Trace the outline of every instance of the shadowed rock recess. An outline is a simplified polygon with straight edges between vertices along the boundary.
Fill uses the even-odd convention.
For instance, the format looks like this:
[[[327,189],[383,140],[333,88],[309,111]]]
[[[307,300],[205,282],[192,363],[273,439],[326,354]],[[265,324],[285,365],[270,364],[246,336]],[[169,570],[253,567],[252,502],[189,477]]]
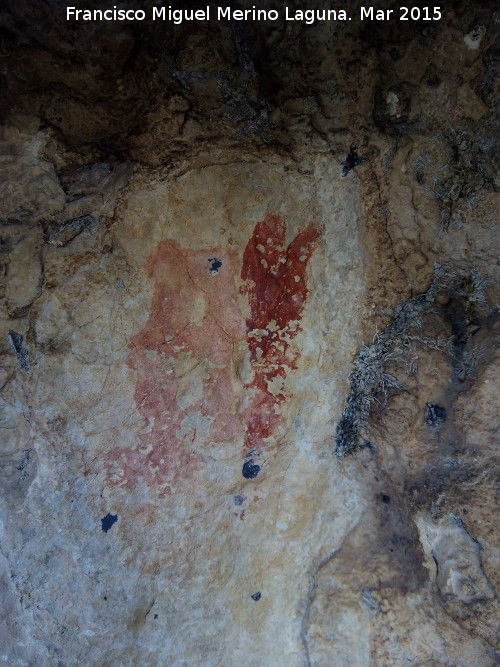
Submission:
[[[446,2],[439,21],[399,21],[399,5],[381,0],[376,8],[396,10],[391,21],[360,21],[360,1],[337,3],[353,20],[284,21],[284,5],[271,0],[261,6],[282,13],[278,21],[66,21],[66,3],[56,0],[4,0],[0,7],[0,300],[0,664],[19,667],[242,667],[490,666],[497,664],[500,567],[497,498],[498,338],[498,47],[500,16],[495,1]],[[152,11],[151,0],[123,3],[116,6]],[[114,3],[89,0],[79,9],[111,8]],[[290,1],[290,9],[317,9],[319,5]],[[188,10],[207,6],[186,2],[175,5]]]

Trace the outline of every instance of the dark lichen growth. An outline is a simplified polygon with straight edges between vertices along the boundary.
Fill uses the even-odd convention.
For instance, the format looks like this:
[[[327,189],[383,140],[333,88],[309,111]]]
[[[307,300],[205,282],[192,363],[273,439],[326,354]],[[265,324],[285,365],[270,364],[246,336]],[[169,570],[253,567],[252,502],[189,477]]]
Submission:
[[[260,591],[258,591],[251,595],[251,598],[255,601],[256,601],[260,600],[262,596]]]
[[[207,262],[211,262],[211,266],[209,271],[211,275],[215,275],[218,274],[219,270],[222,266],[222,262],[217,258],[213,257],[215,258],[209,258]]]
[[[418,121],[409,119],[412,105],[412,99],[415,93],[416,87],[407,82],[401,82],[389,87],[381,84],[376,87],[374,93],[374,100],[372,114],[375,125],[384,133],[394,136],[401,136],[415,132]]]
[[[375,337],[371,345],[362,345],[355,360],[349,379],[351,389],[342,415],[337,425],[334,451],[337,456],[342,457],[362,447],[364,443],[361,433],[374,409],[379,412],[385,408],[390,397],[401,392],[403,388],[402,380],[397,380],[396,375],[409,377],[417,373],[418,348],[431,348],[449,355],[454,378],[462,382],[473,373],[482,350],[471,339],[477,329],[479,318],[476,311],[478,304],[488,305],[484,291],[487,283],[476,270],[466,274],[436,264],[435,276],[427,292],[398,305],[394,311],[392,319],[385,329]],[[451,330],[451,335],[446,338],[426,337],[424,330],[424,317],[431,313],[440,313],[442,320]],[[444,293],[450,296],[449,303],[443,306],[440,300]],[[458,311],[458,316],[451,318],[450,311]]]
[[[110,529],[118,520],[118,515],[114,515],[110,513],[109,512],[106,516],[101,519],[101,523],[102,531],[106,533],[110,530]]]
[[[28,355],[28,350],[24,347],[23,343],[24,339],[22,334],[10,329],[7,337],[10,345],[16,355],[19,366],[22,370],[29,370],[30,366],[27,361]]]
[[[378,599],[378,594],[366,587],[361,590],[361,596],[363,601],[367,606],[369,608],[379,614],[381,610],[381,605]]]
[[[20,471],[24,470],[27,466],[29,464],[30,458],[31,449],[27,449],[23,450],[22,458],[20,462],[17,467],[17,470]]]
[[[224,117],[235,123],[245,123],[245,127],[235,133],[234,138],[254,133],[266,144],[273,138],[269,133],[269,129],[273,127],[271,116],[271,106],[265,95],[254,90],[248,75],[240,86],[229,79],[226,72],[219,72],[214,75],[219,92],[224,102],[225,108]]]
[[[451,129],[447,136],[441,138],[447,158],[445,163],[437,166],[432,163],[427,150],[416,159],[416,177],[426,193],[438,201],[440,209],[439,231],[438,235],[445,234],[453,220],[453,212],[458,202],[463,201],[472,207],[482,189],[491,188],[494,180],[491,171],[489,154],[495,142],[479,137],[473,137],[465,131],[458,132]]]
[[[85,230],[92,232],[98,227],[99,221],[90,215],[83,215],[81,216],[67,220],[61,223],[51,222],[47,224],[44,230],[45,234],[46,242],[57,247],[65,247]]]
[[[253,459],[250,459],[243,464],[242,471],[242,475],[247,479],[251,479],[256,478],[260,471],[260,466],[254,463]]]
[[[359,156],[356,147],[353,143],[350,148],[349,152],[344,161],[339,164],[343,167],[342,176],[344,178],[356,167],[366,162],[366,158]]]
[[[234,504],[238,506],[243,504],[244,500],[244,499],[241,495],[238,495],[234,496]]]

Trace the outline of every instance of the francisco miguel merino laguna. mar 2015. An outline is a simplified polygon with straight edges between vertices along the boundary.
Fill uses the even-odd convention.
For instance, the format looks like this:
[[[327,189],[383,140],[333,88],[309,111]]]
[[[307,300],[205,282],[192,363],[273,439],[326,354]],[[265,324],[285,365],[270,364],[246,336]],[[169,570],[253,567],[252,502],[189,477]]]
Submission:
[[[239,21],[278,21],[281,17],[288,21],[298,21],[310,25],[318,21],[344,21],[352,20],[345,9],[291,9],[286,5],[283,12],[273,9],[258,9],[254,6],[250,9],[235,9],[231,7],[215,7],[207,6],[203,9],[175,9],[169,7],[153,7],[149,16],[154,21],[168,21],[174,24],[178,25],[186,21],[232,20]],[[372,7],[361,7],[359,17],[360,21],[386,21],[397,18],[402,21],[410,20],[437,21],[442,18],[440,7],[401,7],[397,10],[393,9],[376,9]],[[68,6],[66,10],[66,20],[101,21],[143,21],[147,19],[146,11],[141,9],[121,9],[116,6],[112,8],[103,10],[98,9],[90,10]]]

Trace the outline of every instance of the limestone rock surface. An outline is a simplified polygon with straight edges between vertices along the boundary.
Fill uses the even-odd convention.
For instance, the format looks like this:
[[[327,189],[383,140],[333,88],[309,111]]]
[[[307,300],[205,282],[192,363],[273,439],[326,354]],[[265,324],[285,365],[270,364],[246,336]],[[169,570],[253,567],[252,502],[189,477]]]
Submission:
[[[0,106],[0,297],[0,663],[18,667],[357,666],[413,665],[493,666],[498,660],[499,535],[496,484],[498,473],[498,149],[496,51],[498,16],[493,2],[453,5],[440,22],[243,23],[181,24],[67,23],[62,4],[6,0],[0,11],[3,100]]]

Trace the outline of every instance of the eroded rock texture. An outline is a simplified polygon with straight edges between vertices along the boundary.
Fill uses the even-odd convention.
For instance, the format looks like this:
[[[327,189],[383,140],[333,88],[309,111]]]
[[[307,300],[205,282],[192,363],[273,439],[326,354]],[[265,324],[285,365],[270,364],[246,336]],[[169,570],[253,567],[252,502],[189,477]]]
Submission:
[[[1,236],[0,661],[25,667],[243,665],[247,666],[494,665],[497,658],[499,555],[495,488],[498,400],[497,355],[497,89],[498,15],[492,2],[454,3],[439,22],[239,23],[66,23],[63,3],[6,0],[0,9],[1,101]]]

